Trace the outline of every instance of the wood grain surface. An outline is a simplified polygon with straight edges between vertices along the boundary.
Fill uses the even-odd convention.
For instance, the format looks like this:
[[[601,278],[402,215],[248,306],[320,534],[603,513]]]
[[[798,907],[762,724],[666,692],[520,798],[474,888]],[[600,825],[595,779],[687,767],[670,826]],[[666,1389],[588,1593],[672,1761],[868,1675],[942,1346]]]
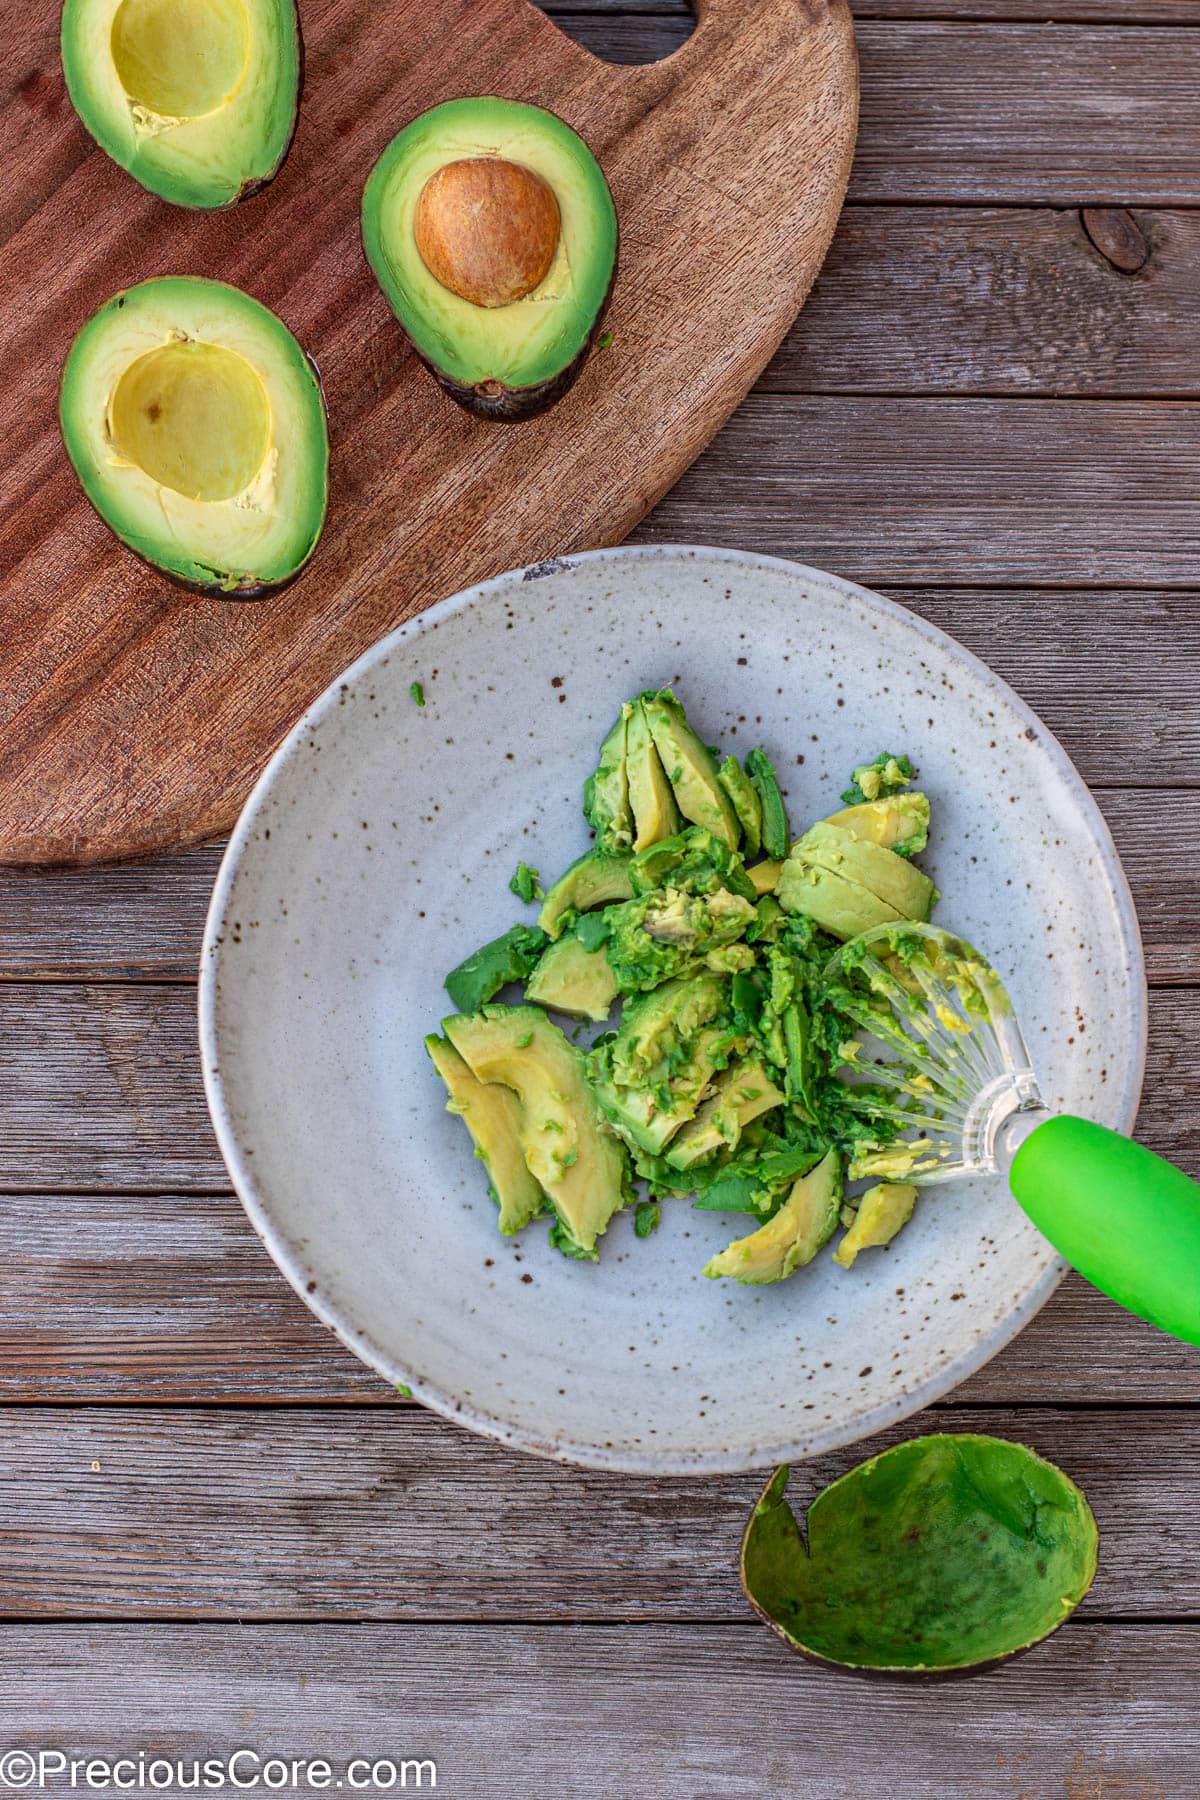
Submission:
[[[465,1436],[393,1394],[335,1343],[279,1279],[229,1191],[202,1108],[193,1044],[192,979],[217,845],[107,870],[0,872],[0,1744],[59,1743],[76,1755],[140,1747],[207,1755],[248,1743],[269,1754],[434,1754],[442,1792],[504,1800],[554,1795],[652,1800],[1196,1800],[1200,1754],[1197,1502],[1200,1354],[1132,1320],[1073,1277],[1012,1346],[908,1432],[975,1426],[1036,1444],[1079,1479],[1100,1512],[1102,1569],[1085,1617],[1003,1672],[930,1688],[847,1681],[795,1661],[740,1608],[732,1559],[755,1479],[650,1483],[529,1463]],[[869,578],[982,654],[1038,708],[1096,790],[1134,887],[1155,992],[1143,1135],[1200,1173],[1200,745],[1200,563],[1195,550],[1199,309],[1191,96],[1200,86],[1200,3],[1090,0],[863,0],[864,128],[855,190],[814,295],[748,404],[643,531],[799,553]],[[554,10],[598,54],[641,57],[686,40],[681,0],[570,0]],[[1150,252],[1133,276],[1106,260],[1081,218],[1094,202],[1131,215]],[[796,1499],[867,1452],[866,1445],[795,1471]],[[1169,107],[1146,129],[1144,98],[1167,68]]]
[[[293,151],[268,191],[222,215],[187,213],[142,192],[94,147],[63,100],[53,11],[10,3],[0,114],[0,162],[22,174],[4,184],[0,216],[7,272],[0,307],[0,356],[16,376],[0,392],[0,428],[8,448],[0,496],[0,861],[93,862],[201,838],[229,825],[267,755],[307,703],[357,654],[422,607],[477,580],[571,547],[619,540],[687,465],[754,381],[802,303],[833,233],[848,175],[858,105],[853,40],[846,0],[708,0],[681,54],[660,66],[619,70],[587,53],[526,0],[396,0],[384,12],[368,0],[306,0],[300,11],[307,54],[304,103]],[[250,606],[194,599],[137,565],[87,509],[59,444],[52,397],[70,335],[116,288],[165,270],[204,273],[248,288],[280,312],[321,367],[334,437],[329,521],[315,558],[291,589]],[[478,423],[440,397],[404,341],[358,250],[358,207],[365,175],[394,132],[422,109],[463,92],[468,90],[551,104],[591,142],[611,181],[622,226],[621,274],[608,320],[622,354],[594,364],[564,403],[538,420],[504,431]]]
[[[13,1742],[82,1743],[100,1755],[127,1755],[134,1719],[139,1743],[192,1759],[250,1748],[262,1755],[435,1757],[440,1791],[462,1800],[564,1795],[576,1800],[679,1800],[797,1800],[1182,1800],[1193,1795],[1200,1727],[1194,1705],[1195,1631],[1164,1624],[1136,1630],[1100,1622],[1070,1624],[1050,1645],[976,1680],[938,1684],[850,1681],[800,1662],[758,1625],[481,1625],[199,1626],[14,1626],[0,1652],[0,1718]]]

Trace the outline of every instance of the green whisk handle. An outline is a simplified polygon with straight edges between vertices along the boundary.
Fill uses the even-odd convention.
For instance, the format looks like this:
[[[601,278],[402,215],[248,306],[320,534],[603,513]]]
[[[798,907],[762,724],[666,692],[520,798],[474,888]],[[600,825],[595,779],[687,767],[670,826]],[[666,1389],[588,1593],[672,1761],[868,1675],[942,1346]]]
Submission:
[[[1153,1153],[1106,1128],[1065,1115],[1038,1125],[1018,1148],[1009,1175],[1012,1193],[1026,1214],[1060,1254],[1097,1287],[1121,1305],[1177,1338],[1200,1345],[1200,1185]]]

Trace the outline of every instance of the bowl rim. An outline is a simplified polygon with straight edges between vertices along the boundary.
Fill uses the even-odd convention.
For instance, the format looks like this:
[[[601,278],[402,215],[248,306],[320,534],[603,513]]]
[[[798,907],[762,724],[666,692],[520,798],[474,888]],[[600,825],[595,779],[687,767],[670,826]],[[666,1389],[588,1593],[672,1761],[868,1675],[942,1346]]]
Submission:
[[[275,785],[312,730],[335,705],[342,689],[445,620],[515,586],[576,568],[626,562],[713,561],[830,584],[868,610],[900,621],[928,643],[959,658],[1027,722],[1088,825],[1112,893],[1130,979],[1132,1060],[1119,1100],[1119,1129],[1128,1135],[1136,1120],[1145,1074],[1148,1034],[1148,993],[1137,910],[1106,819],[1066,751],[1028,704],[983,661],[949,634],[900,604],[841,576],[790,559],[723,547],[673,543],[616,546],[564,554],[499,574],[434,604],[385,635],[334,678],[291,727],[253,786],[224,852],[208,908],[201,949],[198,994],[199,1047],[206,1101],[222,1157],[250,1224],[295,1292],[345,1347],[387,1381],[446,1418],[507,1446],[551,1460],[612,1472],[670,1477],[738,1473],[810,1458],[855,1444],[926,1408],[969,1379],[1018,1335],[1053,1294],[1069,1267],[1057,1256],[1015,1305],[981,1331],[970,1349],[898,1396],[861,1414],[773,1444],[709,1452],[633,1451],[555,1437],[549,1439],[451,1395],[404,1366],[320,1290],[310,1291],[311,1276],[239,1147],[219,1051],[216,1004],[224,920],[233,886]]]

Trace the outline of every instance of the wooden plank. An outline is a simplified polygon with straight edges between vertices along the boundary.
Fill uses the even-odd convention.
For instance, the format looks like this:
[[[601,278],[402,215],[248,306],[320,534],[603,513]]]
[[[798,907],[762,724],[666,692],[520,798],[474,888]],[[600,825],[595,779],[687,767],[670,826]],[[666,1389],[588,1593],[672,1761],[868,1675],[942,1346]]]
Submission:
[[[1194,204],[1200,197],[1200,166],[1193,151],[1200,132],[1200,41],[1193,31],[1110,24],[1111,3],[1104,24],[1002,23],[858,17],[856,25],[861,81],[861,116],[849,198],[860,201],[1153,205]],[[618,17],[586,14],[562,22],[584,46],[615,62],[648,62],[670,55],[687,37],[687,19],[676,15]]]
[[[1006,1668],[955,1683],[858,1682],[797,1660],[756,1621],[730,1626],[659,1625],[630,1632],[596,1627],[365,1626],[13,1627],[0,1634],[0,1720],[6,1742],[116,1758],[139,1748],[189,1761],[252,1747],[260,1756],[326,1757],[342,1771],[352,1757],[433,1757],[438,1788],[460,1800],[523,1800],[540,1795],[599,1800],[626,1794],[651,1800],[949,1800],[1191,1800],[1200,1745],[1200,1718],[1194,1703],[1197,1632],[1185,1627],[1071,1623],[1047,1644]]]
[[[758,392],[958,393],[1048,395],[1195,396],[1200,390],[1200,368],[1195,352],[1200,316],[1200,215],[1185,211],[1134,209],[1132,217],[1149,250],[1136,276],[1122,273],[1101,255],[1085,231],[1079,210],[972,207],[893,207],[864,204],[847,207],[811,299],[757,386]]]
[[[273,1266],[232,1195],[8,1195],[0,1209],[0,1402],[189,1402],[398,1404],[392,1389],[346,1351],[302,1304]],[[1115,1308],[1078,1277],[1071,1277],[1042,1313],[1011,1346],[953,1396],[954,1403],[1035,1403],[1051,1393],[1061,1401],[1200,1403],[1200,1355]]]
[[[501,1450],[417,1408],[247,1410],[86,1407],[0,1409],[0,1618],[101,1618],[646,1620],[670,1618],[739,1619],[745,1610],[736,1575],[736,1547],[764,1473],[694,1480],[598,1475]],[[1200,1617],[1200,1541],[1192,1526],[1200,1409],[1026,1409],[932,1411],[855,1447],[795,1468],[794,1497],[799,1506],[864,1456],[921,1430],[956,1429],[1016,1436],[1067,1469],[1086,1491],[1099,1523],[1105,1554],[1084,1611],[1096,1617]]]
[[[1168,664],[1153,655],[1153,643],[1165,640],[1184,600],[1168,595],[1148,604],[1142,595],[1027,596],[968,594],[904,597],[1007,669],[1010,679],[1031,694],[1031,674],[1039,677],[1038,707],[1093,783],[1106,775],[1170,781],[1195,779],[1197,726],[1185,661],[1176,654],[1188,628],[1185,623]],[[207,844],[143,865],[63,872],[7,872],[0,882],[0,979],[194,979],[208,899],[222,849]],[[1200,913],[1200,789],[1163,788],[1100,789],[1097,795],[1124,863],[1138,909],[1150,979],[1160,983],[1200,983],[1200,946],[1194,924]],[[1106,661],[1082,653],[1073,664],[1058,648],[1084,630],[1089,613],[1097,636],[1112,630],[1125,648],[1118,686]],[[1146,655],[1140,651],[1138,623],[1156,611],[1161,621]],[[1000,622],[993,632],[983,620],[991,603]],[[1035,657],[1029,651],[1029,629],[1037,630]]]
[[[229,1184],[207,1119],[195,1042],[195,995],[190,988],[147,984],[70,986],[12,983],[0,987],[0,1077],[5,1127],[0,1143],[0,1192],[226,1190]],[[1153,1148],[1200,1173],[1200,1069],[1193,1050],[1200,1033],[1200,989],[1167,988],[1152,993],[1149,1067],[1137,1135]]]
[[[638,542],[686,541],[728,544],[790,556],[878,586],[898,583],[955,586],[967,571],[978,583],[1190,587],[1200,581],[1200,520],[1192,497],[1200,484],[1200,411],[1194,403],[1173,402],[791,397],[754,394],[633,537]]]

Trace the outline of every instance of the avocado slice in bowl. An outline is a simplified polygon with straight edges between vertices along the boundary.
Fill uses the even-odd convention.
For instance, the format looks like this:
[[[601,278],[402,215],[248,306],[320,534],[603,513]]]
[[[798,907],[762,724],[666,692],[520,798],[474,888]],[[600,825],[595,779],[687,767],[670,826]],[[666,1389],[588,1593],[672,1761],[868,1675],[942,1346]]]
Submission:
[[[80,332],[66,359],[60,393],[60,423],[65,446],[88,500],[116,536],[145,561],[184,586],[233,598],[252,598],[292,579],[312,555],[324,524],[328,487],[328,432],[319,376],[294,337],[272,312],[236,288],[200,278],[168,276],[113,295]]]
[[[449,395],[480,418],[510,422],[531,417],[562,397],[578,377],[602,319],[616,271],[618,230],[612,195],[597,161],[581,138],[557,116],[538,107],[494,97],[451,100],[418,116],[387,146],[368,179],[361,204],[364,252],[389,304],[417,353]]]
[[[301,65],[299,27],[294,0],[65,0],[61,24],[62,62],[68,93],[81,121],[101,148],[151,192],[176,205],[218,209],[247,197],[273,179],[289,148],[297,119]]]

